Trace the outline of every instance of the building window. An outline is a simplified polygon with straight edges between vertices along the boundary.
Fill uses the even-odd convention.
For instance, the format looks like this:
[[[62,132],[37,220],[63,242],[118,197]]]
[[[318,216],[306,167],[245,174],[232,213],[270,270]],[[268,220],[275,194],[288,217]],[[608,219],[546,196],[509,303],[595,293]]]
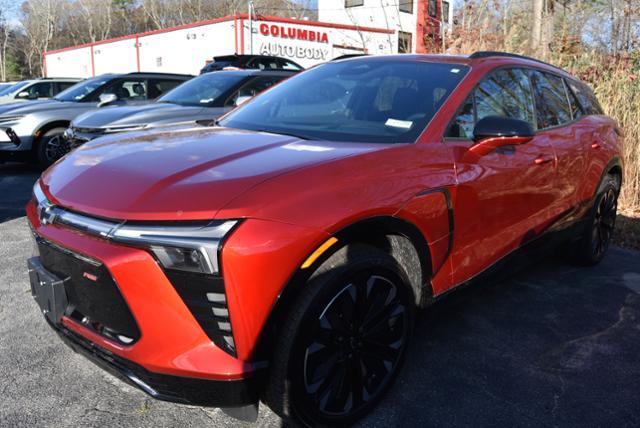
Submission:
[[[363,6],[364,2],[364,0],[345,0],[345,8],[355,7],[359,6]]]
[[[413,0],[400,0],[399,5],[399,9],[400,11],[412,14],[413,12]]]
[[[437,5],[436,0],[429,0],[428,3],[428,12],[429,16],[433,18],[437,18]]]
[[[411,33],[399,31],[398,34],[398,53],[411,53],[412,49],[412,35]]]
[[[450,22],[449,21],[449,8],[450,6],[448,1],[443,1],[442,4],[442,21],[446,23]]]

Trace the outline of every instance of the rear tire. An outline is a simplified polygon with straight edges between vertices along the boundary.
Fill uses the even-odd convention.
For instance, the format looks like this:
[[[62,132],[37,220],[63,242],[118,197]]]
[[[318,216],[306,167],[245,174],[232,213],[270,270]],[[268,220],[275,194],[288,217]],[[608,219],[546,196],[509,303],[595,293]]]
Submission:
[[[600,262],[608,249],[614,231],[617,212],[617,200],[620,186],[619,181],[614,175],[607,175],[604,179],[598,190],[594,204],[589,213],[587,223],[579,239],[576,244],[576,263],[586,266],[591,266]]]
[[[264,396],[265,403],[284,420],[285,424],[315,426],[344,426],[354,422],[370,412],[393,383],[402,365],[413,327],[415,316],[415,301],[408,278],[392,257],[375,247],[357,244],[340,249],[322,264],[307,283],[303,285],[304,289],[291,305],[291,310],[277,329],[278,334],[271,359],[269,376]]]
[[[35,151],[37,163],[43,168],[46,168],[63,156],[68,152],[68,144],[63,140],[62,135],[66,128],[59,127],[51,129],[46,132],[39,138]]]

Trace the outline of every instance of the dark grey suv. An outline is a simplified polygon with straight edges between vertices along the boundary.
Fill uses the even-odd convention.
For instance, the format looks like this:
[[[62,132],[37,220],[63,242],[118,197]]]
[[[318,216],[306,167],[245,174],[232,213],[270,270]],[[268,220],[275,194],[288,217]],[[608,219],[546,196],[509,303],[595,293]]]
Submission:
[[[88,141],[101,136],[122,132],[148,130],[172,126],[212,123],[215,119],[266,89],[295,74],[293,71],[227,70],[219,72],[204,74],[185,83],[159,98],[156,102],[142,106],[127,106],[94,110],[77,117],[64,134],[64,138],[68,141],[70,148],[74,148]]]

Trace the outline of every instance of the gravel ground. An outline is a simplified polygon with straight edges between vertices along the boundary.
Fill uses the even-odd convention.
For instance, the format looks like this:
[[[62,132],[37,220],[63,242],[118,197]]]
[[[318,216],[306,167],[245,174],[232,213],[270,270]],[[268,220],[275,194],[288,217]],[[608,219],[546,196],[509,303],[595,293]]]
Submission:
[[[362,426],[388,427],[393,426],[640,426],[640,253],[613,247],[603,262],[594,268],[576,268],[560,260],[547,261],[530,267],[504,281],[484,284],[458,292],[422,315],[411,348],[399,381],[374,413],[362,422]],[[25,167],[0,166],[0,426],[76,427],[81,426],[198,426],[281,426],[281,421],[262,405],[258,421],[252,425],[233,420],[219,410],[176,405],[157,401],[105,373],[65,346],[47,326],[29,293],[25,262],[31,251],[26,223],[22,211],[38,172]]]

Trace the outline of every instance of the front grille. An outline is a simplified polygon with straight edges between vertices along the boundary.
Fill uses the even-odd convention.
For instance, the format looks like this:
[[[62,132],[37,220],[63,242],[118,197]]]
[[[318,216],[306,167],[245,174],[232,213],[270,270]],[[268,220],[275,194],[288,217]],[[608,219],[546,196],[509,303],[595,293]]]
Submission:
[[[55,275],[64,280],[65,289],[69,303],[65,315],[106,337],[127,345],[134,343],[141,335],[134,318],[109,271],[102,263],[59,246],[37,236],[37,244],[41,262],[45,268]]]
[[[214,276],[166,269],[165,274],[209,338],[220,348],[235,357],[236,352],[227,304],[223,278]]]

